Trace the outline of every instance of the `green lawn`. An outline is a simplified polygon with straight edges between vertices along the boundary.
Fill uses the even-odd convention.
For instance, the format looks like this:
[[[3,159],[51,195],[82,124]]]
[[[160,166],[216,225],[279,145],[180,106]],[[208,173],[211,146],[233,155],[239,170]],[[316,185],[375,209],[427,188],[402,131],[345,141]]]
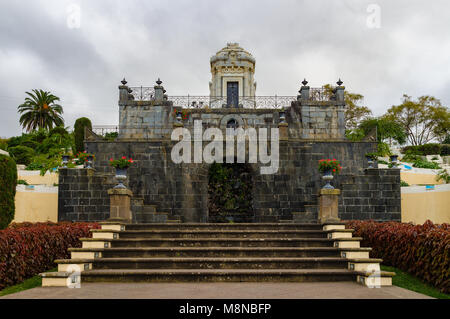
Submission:
[[[12,286],[6,288],[0,291],[0,296],[2,296],[10,294],[19,292],[25,290],[41,286],[42,285],[42,281],[41,276],[37,275],[35,276],[30,278],[19,284]],[[57,271],[57,267],[53,269],[48,271],[49,272],[53,271]]]
[[[394,267],[389,266],[381,265],[381,270],[384,271],[394,272],[397,274],[393,278],[393,285],[404,288],[410,290],[439,299],[450,299],[450,295],[448,294],[442,293],[437,289],[425,283],[419,279],[405,272]]]

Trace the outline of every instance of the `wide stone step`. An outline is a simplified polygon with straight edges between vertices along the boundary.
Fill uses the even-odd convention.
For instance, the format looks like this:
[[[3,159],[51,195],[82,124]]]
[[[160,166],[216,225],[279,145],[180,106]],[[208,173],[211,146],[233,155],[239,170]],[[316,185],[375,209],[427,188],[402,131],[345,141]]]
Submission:
[[[202,238],[206,237],[211,238],[274,238],[272,237],[281,238],[323,238],[327,237],[327,233],[322,230],[233,230],[235,229],[230,230],[225,230],[127,230],[123,232],[120,232],[119,237],[123,239],[130,238]]]
[[[319,247],[315,248],[305,247],[218,247],[152,247],[148,248],[138,247],[126,247],[122,248],[77,249],[79,251],[95,251],[102,252],[102,257],[107,258],[136,257],[340,257],[343,251],[347,253],[369,252],[370,248],[343,249],[332,247]]]
[[[122,239],[113,239],[109,240],[112,248],[119,247],[213,247],[282,247],[333,247],[335,240],[326,238],[242,238],[134,238]],[[340,242],[353,241],[359,241],[363,238],[352,238],[348,239],[344,238],[339,240]],[[90,239],[82,239],[86,241]]]
[[[318,268],[323,269],[344,269],[348,268],[349,259],[324,257],[316,258],[221,258],[207,258],[202,257],[198,258],[109,258],[87,259],[76,259],[71,261],[77,264],[92,263],[92,269],[314,269]]]
[[[352,271],[345,269],[246,269],[143,269],[137,269],[133,270],[127,269],[98,269],[83,272],[81,278],[81,282],[322,282],[345,281],[355,281],[357,276],[358,272]]]
[[[148,224],[127,224],[126,227],[127,230],[198,230],[267,230],[322,230],[323,225],[308,223],[310,224],[280,223],[191,223],[171,224],[161,223],[157,224],[153,223]]]

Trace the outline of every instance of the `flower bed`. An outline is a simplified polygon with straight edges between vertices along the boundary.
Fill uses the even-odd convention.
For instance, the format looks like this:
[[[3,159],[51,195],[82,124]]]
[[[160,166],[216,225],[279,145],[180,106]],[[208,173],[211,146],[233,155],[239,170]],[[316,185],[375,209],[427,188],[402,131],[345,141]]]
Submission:
[[[28,278],[57,266],[54,262],[55,259],[69,258],[70,255],[67,249],[71,247],[81,247],[80,237],[91,237],[90,229],[100,228],[98,224],[94,223],[74,223],[64,222],[59,224],[51,223],[33,223],[12,224],[6,229],[0,231],[0,290],[6,287],[19,283]]]
[[[450,224],[433,224],[430,220],[421,225],[417,225],[395,222],[353,221],[348,221],[346,225],[347,228],[355,229],[354,237],[363,237],[362,246],[372,247],[373,249],[370,254],[372,258],[382,258],[384,264],[396,267],[409,273],[425,281],[446,293],[450,293]]]

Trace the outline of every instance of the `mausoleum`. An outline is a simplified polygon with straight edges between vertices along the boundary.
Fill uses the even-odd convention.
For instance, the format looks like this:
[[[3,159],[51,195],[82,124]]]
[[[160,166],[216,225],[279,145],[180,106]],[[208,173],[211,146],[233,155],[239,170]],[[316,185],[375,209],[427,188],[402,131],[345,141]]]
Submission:
[[[345,103],[343,82],[339,79],[331,90],[309,87],[307,80],[302,81],[297,94],[290,96],[258,96],[256,92],[255,71],[256,59],[236,43],[230,43],[210,58],[211,74],[208,96],[172,96],[159,78],[153,87],[129,86],[124,78],[119,86],[117,139],[110,141],[101,136],[108,128],[97,126],[87,133],[85,142],[87,151],[96,155],[91,169],[60,169],[59,186],[59,220],[82,221],[103,221],[110,215],[110,199],[107,191],[116,185],[114,168],[109,165],[109,158],[130,157],[136,162],[129,168],[126,184],[130,191],[132,219],[136,223],[176,220],[183,222],[201,222],[222,221],[223,217],[239,222],[316,222],[318,218],[319,192],[324,183],[318,169],[318,160],[329,158],[339,160],[343,167],[341,174],[335,176],[332,183],[339,191],[339,218],[344,219],[400,220],[400,173],[398,169],[369,168],[364,154],[376,151],[376,138],[354,143],[345,138]],[[219,130],[225,138],[227,129],[233,129],[235,135],[244,134],[244,161],[235,153],[227,153],[225,142],[222,150],[215,149],[213,163],[206,161],[204,153],[213,138],[203,132],[214,127],[217,136]],[[173,162],[172,153],[180,138],[173,132],[178,129],[191,137],[189,161]],[[266,128],[267,143],[255,142],[252,138],[253,130],[259,132]],[[272,173],[264,173],[267,167],[275,168]],[[238,150],[237,142],[233,140],[234,152]],[[251,161],[253,150],[258,155]],[[272,152],[278,152],[278,157],[271,157]]]

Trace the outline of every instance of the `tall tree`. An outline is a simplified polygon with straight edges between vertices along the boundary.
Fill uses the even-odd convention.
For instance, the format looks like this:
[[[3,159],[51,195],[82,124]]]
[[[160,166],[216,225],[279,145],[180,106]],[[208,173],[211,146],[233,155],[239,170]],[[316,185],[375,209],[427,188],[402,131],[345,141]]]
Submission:
[[[48,130],[56,126],[61,126],[65,123],[62,117],[63,110],[62,106],[55,103],[61,99],[49,92],[41,90],[33,89],[33,93],[27,92],[25,93],[29,96],[25,98],[25,102],[18,106],[18,111],[21,115],[19,122],[25,130],[29,132],[39,129],[44,129]]]
[[[359,126],[359,128],[364,132],[364,136],[368,135],[376,126],[377,132],[377,142],[384,142],[387,140],[394,140],[401,144],[405,143],[407,137],[403,126],[396,122],[388,118],[384,117],[377,118],[370,118],[363,120]]]
[[[352,93],[344,90],[344,99],[346,104],[345,117],[345,125],[347,131],[354,131],[363,120],[368,118],[372,113],[368,107],[360,105],[364,100],[364,96],[360,94],[356,93]],[[324,87],[326,93],[331,95],[333,88],[330,84],[326,84]]]
[[[410,96],[404,94],[403,99],[401,104],[392,106],[385,115],[385,117],[397,122],[405,128],[409,143],[413,145],[422,145],[434,140],[442,141],[450,130],[450,113],[447,107],[443,106],[439,100],[432,96],[420,96],[417,100],[413,100]]]

